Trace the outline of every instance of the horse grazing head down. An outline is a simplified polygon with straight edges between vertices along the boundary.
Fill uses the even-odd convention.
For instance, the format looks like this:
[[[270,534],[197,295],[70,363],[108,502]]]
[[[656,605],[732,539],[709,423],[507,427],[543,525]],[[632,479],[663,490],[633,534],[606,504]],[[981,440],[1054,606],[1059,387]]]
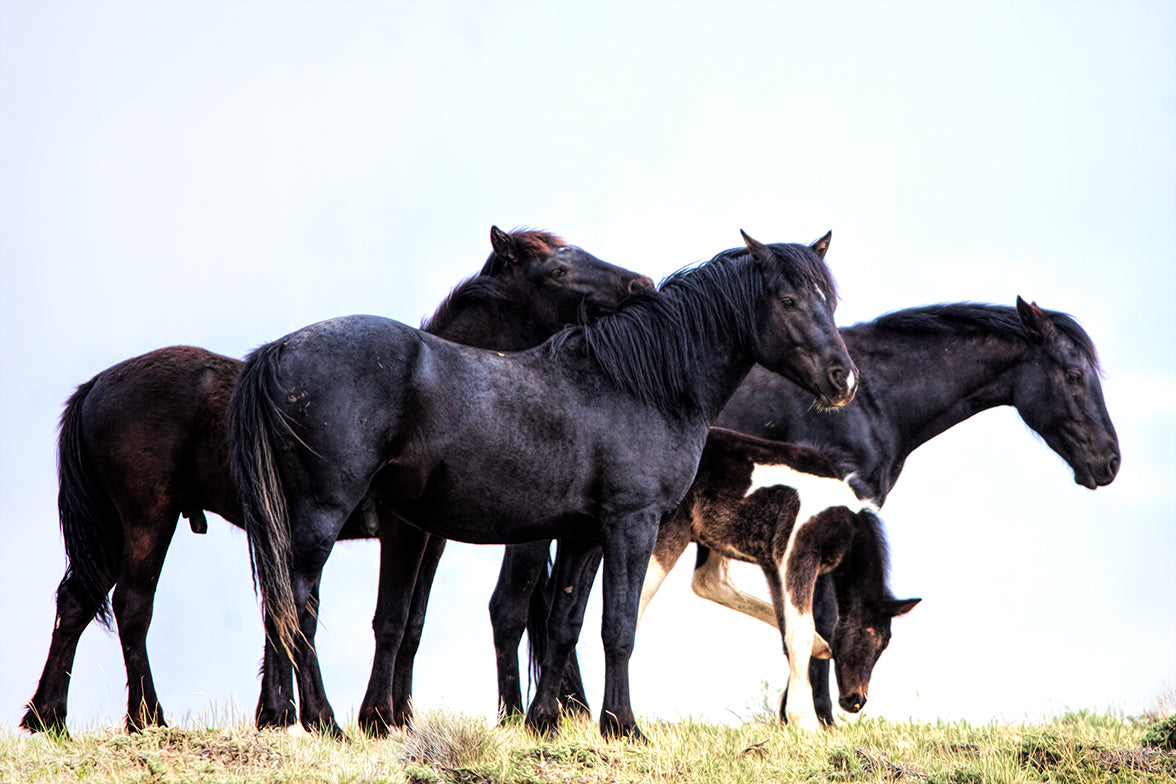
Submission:
[[[1015,382],[1013,402],[1024,421],[1073,468],[1075,483],[1091,489],[1110,484],[1117,474],[1121,459],[1117,435],[1106,407],[1100,382],[1101,370],[1092,340],[1072,317],[1064,313],[1047,311],[1018,297],[1015,309],[1033,353],[1032,360],[1022,363],[1023,370]]]

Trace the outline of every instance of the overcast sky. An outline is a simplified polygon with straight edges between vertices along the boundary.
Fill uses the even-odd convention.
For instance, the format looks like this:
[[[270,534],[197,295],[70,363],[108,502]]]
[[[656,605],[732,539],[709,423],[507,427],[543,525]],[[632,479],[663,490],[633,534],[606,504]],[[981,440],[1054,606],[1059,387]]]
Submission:
[[[72,3],[0,1],[0,609],[0,730],[14,730],[44,664],[64,558],[56,517],[55,434],[61,406],[76,386],[116,361],[180,342],[235,356],[320,318],[366,311],[416,324],[487,257],[490,225],[546,227],[607,260],[655,277],[738,244],[740,227],[762,241],[810,241],[833,230],[828,260],[841,287],[844,326],[902,307],[964,299],[1012,305],[1017,295],[1077,316],[1100,348],[1107,402],[1120,436],[1124,465],[1115,484],[1091,493],[1009,408],[982,413],[914,452],[883,511],[892,547],[892,589],[925,601],[894,625],[894,641],[876,669],[865,714],[896,719],[1022,720],[1078,709],[1138,714],[1176,689],[1176,4],[1160,2],[1014,3]],[[149,645],[160,697],[172,723],[253,716],[262,634],[243,533],[214,517],[202,538],[180,523],[159,587]],[[740,721],[759,708],[765,680],[777,694],[788,673],[775,630],[692,596],[688,552],[646,613],[630,669],[639,717]],[[502,548],[451,545],[438,577],[416,673],[417,705],[491,716],[495,708],[494,660],[486,608]],[[325,571],[319,645],[328,693],[339,715],[353,721],[371,665],[377,546],[370,541],[337,547]],[[69,701],[72,729],[123,724],[126,678],[117,639],[94,626],[81,639]],[[597,596],[579,646],[594,709],[604,686]],[[767,595],[757,570],[737,571],[741,585]]]

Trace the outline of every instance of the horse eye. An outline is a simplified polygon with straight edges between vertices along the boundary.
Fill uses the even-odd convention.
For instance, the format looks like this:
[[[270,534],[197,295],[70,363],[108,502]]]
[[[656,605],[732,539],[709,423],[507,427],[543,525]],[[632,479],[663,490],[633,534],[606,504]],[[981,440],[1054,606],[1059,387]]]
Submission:
[[[566,275],[567,271],[564,267],[557,267],[550,272],[549,276],[554,279],[562,278]]]
[[[1082,383],[1083,377],[1081,372],[1077,370],[1069,370],[1066,374],[1067,381],[1072,384],[1077,385]]]
[[[796,304],[794,299],[790,296],[784,295],[780,300],[782,304],[785,308],[794,308]]]

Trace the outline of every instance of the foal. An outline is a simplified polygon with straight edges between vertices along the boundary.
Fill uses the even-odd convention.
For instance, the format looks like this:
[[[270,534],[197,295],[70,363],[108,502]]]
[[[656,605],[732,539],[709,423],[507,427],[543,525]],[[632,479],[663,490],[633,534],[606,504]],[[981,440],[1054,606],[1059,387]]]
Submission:
[[[790,672],[783,714],[794,726],[818,728],[809,679],[810,656],[835,659],[842,707],[854,713],[865,704],[872,669],[890,639],[891,619],[910,611],[920,599],[896,600],[886,585],[887,553],[881,526],[871,503],[860,501],[841,473],[825,455],[800,445],[767,441],[720,428],[710,429],[694,483],[677,509],[662,521],[642,589],[639,617],[691,540],[701,545],[700,552],[755,564],[763,570],[770,591],[775,625],[780,628]],[[816,632],[813,611],[814,586],[820,574],[832,575],[839,617],[830,646]]]

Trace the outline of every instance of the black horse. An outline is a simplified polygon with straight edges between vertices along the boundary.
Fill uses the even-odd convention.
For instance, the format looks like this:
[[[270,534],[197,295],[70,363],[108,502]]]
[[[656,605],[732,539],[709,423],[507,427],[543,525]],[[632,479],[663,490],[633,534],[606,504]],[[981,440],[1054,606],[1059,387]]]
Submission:
[[[128,678],[128,728],[164,723],[164,713],[156,694],[145,644],[157,582],[180,515],[187,516],[195,533],[207,531],[206,509],[237,525],[243,524],[237,488],[229,469],[225,435],[227,408],[242,362],[197,348],[182,346],[160,349],[115,365],[79,387],[63,412],[59,445],[59,508],[69,567],[57,593],[57,619],[44,672],[21,724],[26,730],[65,729],[70,673],[79,638],[94,617],[109,628],[111,620],[107,596],[114,587],[114,607]],[[654,288],[650,279],[604,262],[550,233],[524,230],[508,233],[491,227],[492,252],[480,273],[457,286],[422,328],[456,342],[508,351],[536,345],[564,326],[617,309],[633,290]],[[257,719],[264,725],[291,723],[289,665],[268,655]],[[375,535],[375,526],[363,515],[356,515],[340,534],[342,539]]]
[[[313,591],[335,540],[349,516],[370,495],[411,526],[381,516],[381,541],[396,544],[397,567],[381,568],[376,661],[365,705],[390,681],[425,541],[423,531],[474,543],[506,543],[564,538],[572,562],[604,547],[604,638],[608,662],[601,730],[606,735],[641,736],[630,705],[628,673],[640,588],[660,518],[673,509],[690,485],[710,423],[756,361],[791,378],[828,406],[845,405],[855,393],[855,368],[833,323],[834,283],[822,259],[828,236],[813,245],[762,245],[745,235],[747,249],[722,253],[710,262],[670,278],[656,295],[642,297],[595,325],[565,330],[538,348],[510,355],[458,346],[390,320],[356,315],[312,325],[258,349],[249,356],[229,407],[230,457],[240,484],[251,553],[267,616],[267,635],[297,660],[303,726],[338,731],[314,664],[315,605]],[[549,646],[549,667],[526,720],[534,730],[553,732],[559,719],[558,680],[579,629],[571,626]],[[552,613],[583,614],[582,597],[563,596],[555,602]]]
[[[844,474],[853,474],[857,494],[881,507],[911,452],[926,441],[983,410],[1002,405],[1013,405],[1027,425],[1071,466],[1076,483],[1092,489],[1112,482],[1121,461],[1117,438],[1102,395],[1100,366],[1092,340],[1070,315],[1040,309],[1019,298],[1015,307],[962,303],[905,309],[840,331],[863,376],[855,403],[831,416],[814,411],[799,389],[758,367],[753,369],[718,418],[717,425],[772,440],[805,443],[831,456]],[[543,645],[547,558],[547,542],[508,547],[490,606],[498,664],[500,699],[507,712],[521,711],[517,650],[525,627],[532,642]],[[699,545],[693,587],[698,594],[775,625],[773,606],[736,589],[728,579],[727,559]],[[827,662],[814,660],[811,679],[818,714],[825,723],[833,723]],[[837,615],[827,578],[818,581],[817,629],[824,637],[832,634]],[[561,691],[572,709],[586,700],[573,653]]]

